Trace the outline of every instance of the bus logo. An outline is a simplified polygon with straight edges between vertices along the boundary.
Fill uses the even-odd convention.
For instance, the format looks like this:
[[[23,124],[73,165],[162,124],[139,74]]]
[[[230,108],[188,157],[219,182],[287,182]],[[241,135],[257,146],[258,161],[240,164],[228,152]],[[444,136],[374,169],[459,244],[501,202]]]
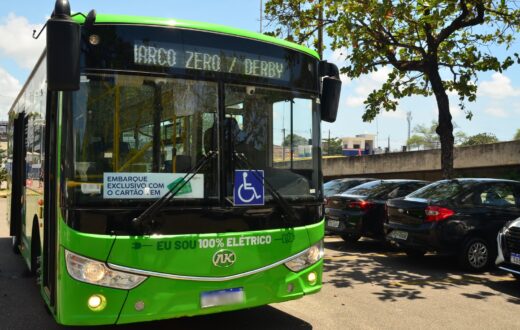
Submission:
[[[228,267],[234,264],[236,260],[236,256],[234,252],[229,250],[219,250],[214,254],[212,259],[214,266],[221,267]]]

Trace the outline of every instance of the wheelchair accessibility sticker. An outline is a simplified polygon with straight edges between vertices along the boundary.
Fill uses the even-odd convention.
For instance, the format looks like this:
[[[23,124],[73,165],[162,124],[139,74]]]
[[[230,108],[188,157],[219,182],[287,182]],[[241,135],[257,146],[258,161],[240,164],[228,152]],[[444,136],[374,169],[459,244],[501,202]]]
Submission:
[[[235,170],[235,176],[233,193],[234,205],[237,206],[264,205],[264,170]]]

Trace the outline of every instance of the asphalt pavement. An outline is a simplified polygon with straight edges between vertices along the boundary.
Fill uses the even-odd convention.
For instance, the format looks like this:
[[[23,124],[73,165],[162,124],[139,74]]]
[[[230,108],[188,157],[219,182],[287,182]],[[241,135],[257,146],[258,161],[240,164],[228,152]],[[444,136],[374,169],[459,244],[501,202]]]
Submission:
[[[461,271],[453,258],[428,254],[422,259],[414,260],[380,242],[365,240],[347,245],[338,237],[327,237],[325,245],[326,249],[324,284],[321,292],[298,300],[245,310],[211,315],[129,325],[96,327],[103,329],[321,329],[514,329],[520,328],[520,284],[509,274],[496,270],[481,274],[472,274]],[[71,328],[57,325],[46,310],[33,277],[29,275],[20,256],[12,254],[5,215],[5,198],[0,200],[0,329],[67,329]]]

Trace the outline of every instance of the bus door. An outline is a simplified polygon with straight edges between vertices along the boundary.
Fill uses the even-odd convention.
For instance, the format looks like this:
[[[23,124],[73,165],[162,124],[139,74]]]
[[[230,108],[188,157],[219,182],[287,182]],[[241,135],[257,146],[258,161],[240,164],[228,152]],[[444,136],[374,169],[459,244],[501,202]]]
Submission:
[[[28,120],[24,112],[21,112],[14,121],[13,136],[13,151],[12,174],[12,188],[11,207],[10,232],[13,237],[13,243],[15,250],[20,247],[22,240],[22,234],[25,228],[25,187],[26,165],[26,148],[27,126]]]
[[[57,93],[53,92],[48,92],[45,118],[44,149],[43,177],[44,185],[43,241],[42,258],[43,262],[42,267],[42,281],[43,291],[48,297],[50,306],[55,306],[56,290],[56,281],[57,222],[56,195],[56,189],[57,145],[56,141],[57,133],[57,112],[58,100]],[[65,101],[70,101],[70,98],[66,98]]]

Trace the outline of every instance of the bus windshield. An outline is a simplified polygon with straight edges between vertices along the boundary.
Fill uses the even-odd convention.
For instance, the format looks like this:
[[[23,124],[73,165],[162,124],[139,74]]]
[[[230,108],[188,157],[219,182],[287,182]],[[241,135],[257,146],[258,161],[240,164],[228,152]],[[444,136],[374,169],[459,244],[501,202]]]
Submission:
[[[198,201],[216,199],[222,190],[229,199],[233,194],[233,171],[245,168],[234,160],[234,152],[241,152],[255,169],[264,171],[265,179],[284,197],[295,200],[317,198],[317,177],[313,169],[314,158],[312,148],[313,104],[312,97],[276,89],[236,85],[226,85],[224,96],[225,109],[219,110],[218,82],[122,74],[88,74],[82,76],[80,90],[73,94],[69,133],[65,134],[67,153],[71,158],[66,172],[69,204],[79,205],[131,203],[137,200],[156,200],[166,193],[171,187],[195,166],[200,159],[211,151],[219,151],[218,156],[210,160],[205,166],[175,198]],[[218,117],[222,113],[224,128],[220,131]],[[221,183],[226,186],[219,190]],[[267,201],[270,194],[266,191]]]

